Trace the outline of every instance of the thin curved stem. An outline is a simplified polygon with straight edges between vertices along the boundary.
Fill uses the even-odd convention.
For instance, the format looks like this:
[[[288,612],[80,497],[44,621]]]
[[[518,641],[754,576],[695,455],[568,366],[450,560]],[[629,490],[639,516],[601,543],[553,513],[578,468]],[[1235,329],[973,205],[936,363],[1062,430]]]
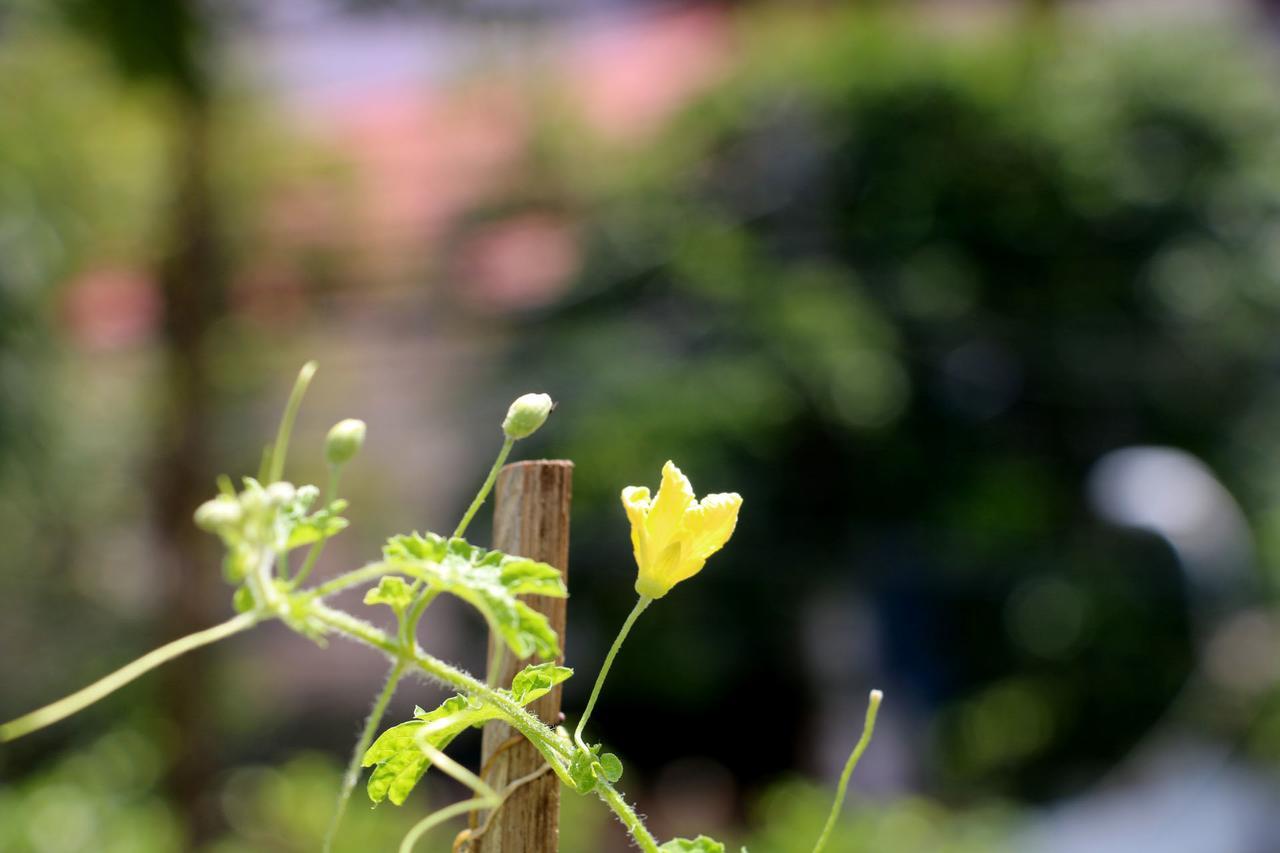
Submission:
[[[515,443],[515,439],[505,438],[498,454],[486,478],[453,533],[452,538],[461,537],[495,485],[498,476]],[[411,586],[411,593],[417,596],[410,608],[402,628],[402,635],[406,642],[416,641],[418,623],[430,600],[430,592],[419,592],[423,583],[423,579],[417,578]]]
[[[416,641],[416,626],[427,608],[439,595],[439,589],[428,589],[423,591],[422,595],[413,603],[412,608],[401,620],[399,625],[400,637],[402,644],[407,647],[412,647]]]
[[[837,788],[837,792],[825,825],[813,849],[813,853],[821,853],[827,842],[841,810],[846,795],[848,783],[855,768],[873,736],[877,715],[883,696],[881,690],[871,690],[862,734],[849,757],[842,772]]]
[[[492,801],[484,797],[477,797],[461,801],[431,813],[412,828],[403,840],[399,849],[399,853],[411,853],[418,840],[426,833],[436,826],[454,817],[476,810],[494,807]]]
[[[303,583],[313,570],[330,537],[325,535],[312,544],[298,572],[290,582],[290,589],[295,589]],[[336,498],[341,471],[341,465],[329,464],[328,469],[327,482],[322,506],[329,507]]]
[[[404,574],[405,572],[387,563],[376,562],[342,574],[333,578],[306,591],[306,593],[318,600],[333,595],[346,589],[372,581],[388,574]]]
[[[510,782],[501,793],[495,791],[481,778],[459,764],[420,735],[416,742],[435,766],[473,791],[477,796],[432,813],[413,827],[402,842],[399,853],[412,853],[412,848],[423,834],[453,816],[472,811],[489,810],[491,814],[479,834],[486,832],[490,821],[513,791],[544,774],[550,767],[545,766]]]
[[[324,853],[329,853],[336,838],[353,790],[359,779],[364,755],[372,742],[391,699],[403,675],[406,664],[402,659],[397,659],[392,665],[384,685],[375,700],[352,754],[344,775],[336,809],[332,817],[324,840],[323,849]]]
[[[0,726],[0,742],[11,741],[59,721],[91,705],[151,670],[190,651],[226,638],[252,627],[266,617],[259,613],[244,613],[213,627],[182,637],[152,651],[82,689],[61,699]]]
[[[484,502],[495,484],[500,471],[514,446],[515,440],[510,438],[506,438],[484,482],[453,533],[453,537],[461,537]]]
[[[582,738],[583,731],[593,711],[605,680],[610,670],[615,657],[637,619],[652,602],[652,598],[641,596],[625,621],[607,655],[595,682],[586,707],[574,733],[574,740],[581,749],[589,750]]]
[[[490,803],[486,808],[492,808],[503,798],[478,776],[454,760],[441,750],[430,743],[421,733],[416,739],[416,744],[429,758],[437,768],[467,787]]]
[[[270,462],[267,468],[267,483],[276,482],[282,478],[286,456],[293,426],[304,395],[318,367],[316,361],[308,361],[301,369],[293,387],[278,429],[276,440],[271,449]]]
[[[416,744],[427,756],[436,767],[478,794],[474,798],[451,805],[430,814],[413,827],[403,840],[400,849],[400,853],[410,853],[419,838],[432,828],[456,815],[480,809],[493,809],[498,807],[504,799],[479,777],[456,762],[429,742],[425,735],[429,729],[423,729],[421,734],[415,739]]]

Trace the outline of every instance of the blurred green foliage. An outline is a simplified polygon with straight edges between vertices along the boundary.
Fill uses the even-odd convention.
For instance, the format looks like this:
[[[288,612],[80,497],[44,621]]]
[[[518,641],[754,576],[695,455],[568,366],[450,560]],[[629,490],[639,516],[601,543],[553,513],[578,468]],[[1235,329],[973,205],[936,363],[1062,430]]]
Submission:
[[[155,791],[165,767],[164,729],[151,727],[114,729],[76,751],[68,752],[13,785],[0,788],[0,848],[11,853],[77,853],[90,849],[107,853],[161,853],[190,848],[190,841],[174,808]],[[313,851],[319,849],[336,799],[341,770],[334,758],[303,752],[278,765],[244,765],[225,772],[207,794],[207,806],[220,812],[228,829],[223,836],[199,847],[205,853],[260,853],[264,851]],[[427,808],[426,803],[454,795],[435,789],[427,798],[415,797],[405,808],[351,809],[334,849],[338,851],[395,850],[406,832]],[[448,849],[444,841],[429,849]],[[445,829],[438,838],[452,837]]]
[[[1106,525],[1089,510],[1084,481],[1103,453],[1134,444],[1171,444],[1204,458],[1254,517],[1274,501],[1276,432],[1259,429],[1259,402],[1276,397],[1280,119],[1268,59],[1245,35],[1212,29],[1137,31],[1042,19],[947,31],[898,17],[765,11],[746,17],[737,34],[746,56],[653,140],[605,143],[562,114],[529,151],[531,180],[475,217],[480,225],[536,210],[570,220],[580,233],[581,270],[564,299],[523,319],[510,363],[519,383],[550,389],[569,415],[539,439],[547,453],[576,460],[575,533],[574,618],[606,636],[625,610],[616,593],[632,570],[616,491],[622,483],[651,484],[668,455],[708,489],[734,488],[747,498],[733,549],[638,633],[648,652],[624,655],[601,714],[606,738],[642,756],[627,719],[662,710],[673,732],[663,754],[707,749],[749,784],[785,768],[800,745],[786,740],[744,762],[735,726],[683,736],[713,704],[750,704],[759,679],[806,696],[805,625],[820,603],[876,617],[874,632],[851,632],[835,654],[848,679],[875,679],[899,708],[923,711],[925,776],[943,789],[1048,796],[1083,785],[1133,747],[1178,693],[1193,665],[1192,592],[1169,546],[1156,536]],[[800,702],[774,723],[781,732],[806,732],[811,703]]]
[[[843,816],[827,849],[836,853],[879,853],[884,850],[899,853],[1000,853],[1013,850],[1012,836],[1018,824],[1012,809],[995,806],[972,807],[961,813],[949,810],[935,802],[917,797],[905,797],[889,801],[861,802]],[[807,782],[791,780],[778,783],[765,792],[752,816],[752,825],[758,828],[742,841],[752,853],[793,853],[797,848],[795,839],[809,838],[822,823],[830,804],[830,790]]]
[[[163,769],[163,752],[156,744],[156,732],[120,727],[0,792],[0,848],[11,853],[76,853],[88,849],[110,853],[162,853],[183,848],[185,835],[174,811],[153,789]],[[341,771],[335,758],[305,752],[277,766],[249,765],[228,770],[209,794],[210,806],[223,813],[229,831],[198,849],[206,853],[301,853],[318,849],[330,816]],[[907,798],[895,802],[863,802],[842,817],[828,849],[836,853],[997,853],[1006,849],[1017,822],[1011,811],[990,806],[959,814],[924,799]],[[830,805],[831,791],[807,782],[792,780],[777,783],[759,799],[750,817],[753,830],[735,840],[754,853],[795,853],[795,839],[815,837]],[[433,804],[437,807],[457,793],[437,788],[403,807],[355,808],[349,814],[335,851],[379,851],[396,849],[406,830]],[[622,832],[599,801],[567,792],[562,799],[561,853],[596,853]],[[445,852],[464,822],[455,821],[433,833],[420,849]]]

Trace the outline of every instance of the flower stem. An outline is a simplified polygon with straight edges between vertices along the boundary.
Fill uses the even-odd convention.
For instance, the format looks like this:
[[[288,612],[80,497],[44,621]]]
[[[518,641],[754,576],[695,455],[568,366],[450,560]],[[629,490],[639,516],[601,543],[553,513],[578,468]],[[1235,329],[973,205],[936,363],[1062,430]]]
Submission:
[[[271,449],[266,481],[265,485],[280,480],[283,475],[285,460],[293,426],[304,395],[317,369],[317,363],[309,360],[301,369],[293,387],[278,429],[276,440]]]
[[[609,672],[616,655],[638,617],[652,603],[653,599],[645,596],[640,596],[635,606],[625,621],[607,655],[593,687],[587,706],[576,728],[574,735],[574,739],[580,749],[588,749],[582,738],[583,731],[593,711],[603,684]]]
[[[329,536],[324,536],[312,544],[298,572],[289,583],[289,589],[295,589],[305,581],[315,566],[328,540]],[[323,505],[326,509],[337,497],[337,488],[340,477],[341,465],[329,464],[328,473]]]
[[[812,853],[821,853],[827,842],[830,835],[833,830],[844,800],[851,775],[872,738],[878,712],[883,696],[881,690],[871,690],[862,735],[848,758],[839,780],[836,796],[822,832],[815,845]]]
[[[0,726],[0,742],[11,741],[59,721],[89,706],[151,670],[194,649],[216,642],[252,627],[265,617],[259,613],[244,613],[218,625],[177,639],[148,653],[88,686],[61,699]]]
[[[452,535],[456,537],[461,537],[492,489],[502,467],[509,455],[515,443],[514,439],[506,438],[484,482]]]
[[[506,438],[486,478],[452,535],[454,537],[461,537],[484,502],[495,484],[500,471],[515,443],[514,439]],[[403,637],[408,642],[417,636],[417,625],[423,612],[430,601],[430,595],[427,591],[419,593],[423,580],[419,578],[412,584],[410,592],[418,596],[410,607],[402,628]]]
[[[392,665],[384,685],[377,696],[354,749],[344,775],[336,809],[332,817],[324,840],[323,849],[324,853],[330,853],[353,790],[359,779],[364,755],[371,744],[391,699],[403,675],[406,664],[403,659],[397,659]]]

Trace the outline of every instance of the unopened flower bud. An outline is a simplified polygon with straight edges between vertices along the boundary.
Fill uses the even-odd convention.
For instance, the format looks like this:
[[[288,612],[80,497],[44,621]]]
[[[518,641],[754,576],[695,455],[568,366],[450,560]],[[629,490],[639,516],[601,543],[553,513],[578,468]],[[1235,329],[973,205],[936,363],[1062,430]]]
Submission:
[[[266,494],[269,502],[275,506],[280,506],[292,502],[296,495],[296,489],[290,482],[280,481],[270,484],[266,489]]]
[[[509,439],[518,440],[528,437],[538,430],[545,422],[554,406],[551,397],[544,393],[531,393],[520,396],[512,403],[503,424],[503,431]]]
[[[325,450],[326,460],[330,465],[337,466],[342,465],[351,460],[360,450],[366,435],[366,423],[357,419],[345,419],[334,425],[329,432],[326,439]]]
[[[269,508],[270,504],[269,498],[265,490],[259,485],[255,483],[247,487],[239,496],[239,504],[245,515],[251,517],[257,517]]]
[[[200,528],[208,532],[219,532],[237,524],[242,519],[242,510],[237,500],[229,496],[221,495],[201,504],[194,513],[195,524]]]

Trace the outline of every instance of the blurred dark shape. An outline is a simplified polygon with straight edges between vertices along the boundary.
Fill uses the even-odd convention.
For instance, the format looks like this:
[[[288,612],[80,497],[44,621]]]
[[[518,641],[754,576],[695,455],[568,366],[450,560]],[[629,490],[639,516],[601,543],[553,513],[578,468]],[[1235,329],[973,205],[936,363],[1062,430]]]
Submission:
[[[225,311],[225,262],[212,186],[214,112],[211,98],[214,82],[204,61],[213,35],[203,7],[195,0],[63,0],[69,20],[118,65],[124,76],[157,86],[172,99],[170,197],[157,276],[161,306],[162,382],[157,403],[163,413],[157,428],[152,489],[157,549],[165,556],[159,636],[180,636],[212,623],[218,614],[210,607],[218,577],[202,535],[191,523],[191,509],[207,495],[214,474],[210,429],[216,409],[209,360],[209,332]],[[162,715],[182,736],[169,762],[168,782],[193,844],[210,838],[218,827],[219,815],[206,793],[217,762],[206,693],[210,674],[207,655],[194,654],[162,674]]]
[[[55,0],[69,22],[90,40],[101,45],[126,76],[154,83],[185,99],[201,100],[209,94],[210,81],[205,55],[209,47],[209,22],[205,20],[202,4],[186,0]]]
[[[1091,512],[1084,483],[1096,460],[1119,447],[1168,444],[1204,462],[1252,518],[1268,504],[1264,472],[1245,462],[1238,439],[1273,386],[1279,282],[1272,246],[1280,221],[1273,144],[1280,120],[1261,48],[1225,31],[1106,31],[1083,20],[1034,19],[942,34],[925,23],[827,11],[816,14],[757,13],[734,34],[744,53],[730,72],[655,139],[603,143],[563,117],[537,141],[530,192],[496,203],[493,214],[518,218],[549,209],[579,218],[582,270],[558,305],[519,318],[511,369],[559,398],[565,418],[541,440],[549,454],[577,460],[576,565],[573,636],[607,638],[622,618],[632,565],[616,491],[626,483],[654,485],[661,462],[672,456],[700,484],[745,495],[741,526],[722,562],[655,608],[602,701],[602,735],[641,765],[656,759],[644,721],[663,718],[662,755],[705,753],[750,786],[790,765],[818,705],[799,668],[801,625],[818,600],[857,619],[859,595],[870,595],[881,626],[874,665],[848,664],[851,684],[885,686],[889,712],[916,718],[917,772],[929,786],[967,797],[990,792],[1042,798],[1081,788],[1126,754],[1170,705],[1194,667],[1192,595],[1179,555],[1159,533],[1115,526]],[[746,708],[740,723],[705,730],[704,714],[723,706]],[[747,753],[740,742],[764,715],[775,737]],[[1236,598],[1257,599],[1260,587],[1246,572]],[[826,654],[856,662],[857,649],[832,646]],[[1276,451],[1274,432],[1255,452]],[[764,693],[794,700],[763,706]]]

